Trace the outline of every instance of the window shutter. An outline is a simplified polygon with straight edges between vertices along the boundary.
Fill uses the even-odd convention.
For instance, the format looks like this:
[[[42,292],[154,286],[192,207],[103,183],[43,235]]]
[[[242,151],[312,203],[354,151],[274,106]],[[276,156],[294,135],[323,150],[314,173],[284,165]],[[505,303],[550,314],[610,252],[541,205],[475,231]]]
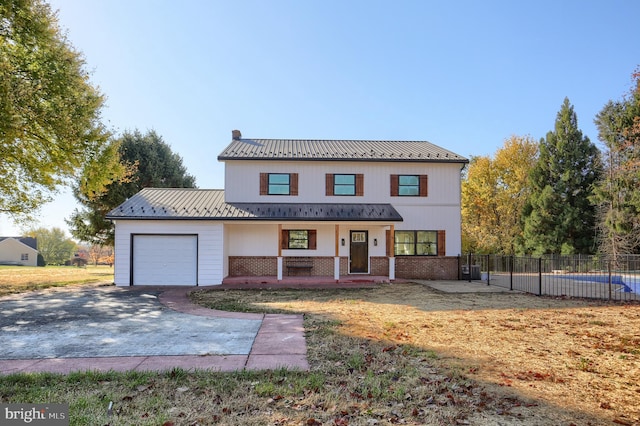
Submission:
[[[266,173],[260,173],[260,195],[268,195],[268,174]]]
[[[312,250],[316,250],[317,246],[317,231],[315,230],[308,230],[309,245],[309,249]]]
[[[428,195],[428,176],[426,175],[420,175],[419,178],[419,190],[420,194],[418,194],[422,197],[427,197]]]
[[[355,195],[358,196],[363,196],[364,194],[364,175],[362,174],[356,174],[355,177]]]
[[[446,255],[446,251],[445,242],[446,241],[445,234],[445,230],[440,230],[438,231],[437,232],[437,255],[440,256],[444,256]]]
[[[287,230],[282,230],[281,239],[281,249],[288,249],[289,243],[289,231]]]
[[[326,174],[326,196],[330,196],[334,195],[334,175],[332,174]]]
[[[392,255],[394,248],[394,242],[392,238],[391,232],[390,230],[386,230],[386,256],[388,257],[392,257]]]
[[[399,194],[399,175],[393,174],[391,175],[390,176],[390,195],[393,196],[398,196]]]
[[[291,173],[290,176],[290,195],[293,196],[297,196],[298,194],[298,173]]]

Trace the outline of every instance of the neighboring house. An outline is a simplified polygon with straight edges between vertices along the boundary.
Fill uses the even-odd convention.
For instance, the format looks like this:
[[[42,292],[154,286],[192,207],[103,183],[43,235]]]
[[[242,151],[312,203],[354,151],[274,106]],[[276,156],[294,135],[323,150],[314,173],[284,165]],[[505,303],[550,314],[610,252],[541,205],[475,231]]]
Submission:
[[[10,265],[33,266],[37,266],[37,259],[38,255],[37,244],[37,239],[30,237],[0,237],[0,265]]]
[[[389,278],[457,279],[461,249],[460,172],[469,160],[426,141],[379,141],[246,139],[234,130],[231,142],[217,159],[225,163],[225,190],[145,188],[108,214],[107,218],[115,222],[115,283],[120,286],[147,284],[166,285],[215,285],[232,276],[271,276],[280,279],[289,274],[305,274],[338,278],[347,275],[375,275]]]

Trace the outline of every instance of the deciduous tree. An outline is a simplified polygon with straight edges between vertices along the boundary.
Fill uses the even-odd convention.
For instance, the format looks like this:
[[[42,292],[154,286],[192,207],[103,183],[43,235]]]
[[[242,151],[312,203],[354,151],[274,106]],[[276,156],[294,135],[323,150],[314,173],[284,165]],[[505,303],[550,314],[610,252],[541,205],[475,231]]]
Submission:
[[[596,250],[595,239],[596,210],[591,200],[595,184],[601,176],[601,163],[599,150],[578,128],[577,115],[566,97],[556,118],[554,130],[548,133],[540,142],[540,151],[539,158],[531,174],[531,195],[524,209],[524,236],[523,245],[524,251],[535,254],[555,253],[559,254],[592,253]]]
[[[47,264],[54,264],[61,265],[70,260],[76,247],[76,243],[67,237],[62,229],[55,227],[51,229],[41,227],[27,231],[25,235],[37,238],[38,251],[43,257]]]
[[[630,94],[620,101],[609,101],[596,117],[595,122],[599,131],[599,138],[605,146],[604,160],[605,168],[602,179],[597,187],[594,199],[599,208],[599,248],[601,252],[615,258],[621,254],[640,253],[640,182],[640,68],[633,74],[634,87]]]
[[[120,162],[108,156],[118,151],[109,148],[109,133],[99,120],[105,97],[90,82],[83,57],[69,42],[58,25],[56,16],[43,0],[5,0],[0,3],[0,212],[9,214],[15,219],[29,215],[44,202],[50,200],[53,192],[62,185],[71,183],[80,170],[86,170],[83,185],[95,192],[100,192],[103,186],[124,174]]]
[[[503,147],[496,152],[493,159],[485,156],[472,158],[462,186],[462,216],[463,250],[468,252],[513,254],[518,240],[522,237],[521,212],[529,191],[528,186],[529,174],[537,156],[538,147],[536,142],[530,137],[513,136],[506,140]]]

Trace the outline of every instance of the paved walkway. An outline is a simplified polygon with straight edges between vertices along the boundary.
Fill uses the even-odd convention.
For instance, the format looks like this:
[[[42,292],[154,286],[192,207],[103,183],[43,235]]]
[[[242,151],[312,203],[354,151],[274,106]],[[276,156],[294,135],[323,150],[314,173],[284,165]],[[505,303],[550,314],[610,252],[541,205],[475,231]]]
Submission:
[[[158,355],[136,355],[135,341],[120,345],[113,341],[128,330],[118,330],[106,338],[109,350],[117,352],[119,346],[126,346],[128,353],[117,356],[102,356],[101,348],[90,340],[95,331],[83,334],[83,330],[65,330],[63,342],[56,342],[51,349],[43,339],[38,340],[39,335],[46,335],[47,320],[32,325],[31,333],[21,333],[23,324],[18,320],[3,328],[24,338],[20,344],[8,344],[8,334],[1,336],[5,344],[0,346],[0,358],[15,358],[11,359],[0,359],[0,375],[23,372],[52,372],[66,374],[73,371],[121,371],[168,370],[175,368],[218,371],[255,370],[284,368],[308,370],[302,315],[252,314],[217,311],[197,306],[190,302],[187,296],[192,287],[149,287],[125,289],[110,287],[89,289],[83,291],[108,292],[125,292],[138,296],[144,290],[146,297],[150,293],[157,292],[160,303],[172,312],[160,314],[156,310],[136,304],[134,313],[127,311],[117,304],[103,304],[100,308],[119,319],[106,325],[112,326],[128,321],[143,321],[148,333],[132,335],[145,342],[140,353],[162,353]],[[213,336],[220,338],[220,332],[226,333],[224,350],[232,352],[219,354],[203,353],[189,345],[190,355],[185,355],[180,343],[162,341],[163,334],[157,332],[175,324],[176,315],[180,315],[181,328],[171,331],[181,333],[189,332],[189,338],[185,342],[193,343],[195,339],[214,340]],[[2,299],[3,309],[13,306],[13,310],[19,313],[30,308],[17,304],[21,296]],[[33,345],[39,355],[27,358],[19,354],[26,340],[26,345]],[[99,318],[85,318],[82,323],[85,327],[100,326]],[[101,353],[101,356],[64,356],[65,352],[71,354],[82,353],[83,348],[90,354]],[[184,315],[210,318],[216,321],[194,321],[190,322]],[[235,323],[242,324],[237,327],[238,342],[234,342],[233,327]],[[48,306],[48,311],[65,310],[63,306]]]

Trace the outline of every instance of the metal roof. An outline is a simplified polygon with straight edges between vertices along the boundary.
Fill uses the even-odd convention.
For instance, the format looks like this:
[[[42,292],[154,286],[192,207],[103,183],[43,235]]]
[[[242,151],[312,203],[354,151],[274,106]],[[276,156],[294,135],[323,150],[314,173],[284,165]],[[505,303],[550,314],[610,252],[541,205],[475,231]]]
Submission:
[[[370,161],[419,162],[443,162],[468,163],[469,160],[459,155],[426,141],[382,141],[360,140],[304,140],[239,138],[233,140],[218,157],[218,161],[233,160],[287,160],[310,161]]]
[[[275,220],[298,221],[402,221],[400,214],[389,204],[327,203],[225,203],[223,190],[180,188],[145,188],[106,215],[106,219],[143,219],[204,220]]]

